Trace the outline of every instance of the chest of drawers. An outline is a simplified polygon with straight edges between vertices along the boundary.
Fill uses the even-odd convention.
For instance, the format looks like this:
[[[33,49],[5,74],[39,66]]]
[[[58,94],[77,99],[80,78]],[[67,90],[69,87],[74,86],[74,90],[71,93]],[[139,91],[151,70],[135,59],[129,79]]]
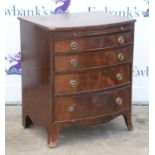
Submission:
[[[40,125],[46,127],[48,132],[48,146],[52,148],[56,146],[60,130],[69,125],[72,125],[80,127],[85,126],[92,126],[108,122],[121,114],[123,116],[128,129],[132,131],[131,112],[131,100],[132,78],[133,47],[134,39],[134,24],[135,20],[103,14],[102,12],[94,12],[92,13],[62,14],[36,17],[19,17],[20,21],[21,39],[22,65],[22,108],[23,126],[26,128],[33,124]]]

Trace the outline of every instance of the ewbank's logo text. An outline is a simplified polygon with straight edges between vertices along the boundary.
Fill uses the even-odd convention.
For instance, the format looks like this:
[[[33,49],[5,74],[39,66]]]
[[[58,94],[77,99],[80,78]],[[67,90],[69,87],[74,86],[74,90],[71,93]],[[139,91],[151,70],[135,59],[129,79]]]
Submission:
[[[44,5],[40,6],[35,5],[37,6],[35,6],[31,9],[27,9],[19,8],[15,5],[11,5],[13,6],[10,8],[6,8],[5,11],[5,15],[8,16],[34,16],[49,15],[55,13],[63,13],[68,12],[68,9],[71,3],[71,0],[51,0],[55,2],[56,6],[53,10],[47,9]]]

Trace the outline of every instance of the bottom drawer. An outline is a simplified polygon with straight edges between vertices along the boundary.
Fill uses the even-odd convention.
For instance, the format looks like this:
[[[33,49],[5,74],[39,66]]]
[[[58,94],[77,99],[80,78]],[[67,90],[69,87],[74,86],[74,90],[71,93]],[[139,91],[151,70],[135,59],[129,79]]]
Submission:
[[[54,100],[54,120],[57,121],[72,121],[78,119],[101,116],[102,115],[106,115],[122,111],[128,108],[130,108],[131,104],[131,85],[124,87],[110,91],[103,92],[89,95],[84,95],[69,97],[55,97]]]

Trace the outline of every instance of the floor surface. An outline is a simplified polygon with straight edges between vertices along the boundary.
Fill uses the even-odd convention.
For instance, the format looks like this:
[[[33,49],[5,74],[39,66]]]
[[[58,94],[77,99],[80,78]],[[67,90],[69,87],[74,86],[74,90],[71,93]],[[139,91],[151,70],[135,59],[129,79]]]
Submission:
[[[62,131],[59,140],[59,145],[53,149],[49,149],[47,146],[47,133],[45,128],[38,126],[33,126],[28,129],[24,129],[21,124],[21,106],[6,106],[6,155],[148,155],[148,121],[149,123],[148,116],[148,106],[133,106],[133,122],[134,130],[130,132],[127,129],[123,117],[121,116],[118,117],[105,125],[103,125],[96,127],[91,127],[76,129],[78,128],[67,128]]]

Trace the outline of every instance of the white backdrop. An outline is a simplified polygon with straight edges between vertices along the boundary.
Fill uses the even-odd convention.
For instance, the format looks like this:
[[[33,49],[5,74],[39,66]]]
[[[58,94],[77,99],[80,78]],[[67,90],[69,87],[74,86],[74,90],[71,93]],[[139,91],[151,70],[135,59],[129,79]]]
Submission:
[[[33,16],[48,15],[54,13],[61,13],[70,12],[68,13],[77,12],[102,11],[109,14],[113,14],[117,15],[136,19],[137,21],[135,25],[135,41],[134,54],[133,77],[133,101],[148,101],[148,80],[149,76],[148,55],[148,39],[149,33],[148,35],[149,27],[148,29],[149,7],[149,0],[89,0],[6,0],[5,12],[6,20],[6,55],[5,60],[6,64],[5,68],[6,74],[6,102],[11,102],[9,101],[17,102],[21,101],[21,73],[20,50],[20,34],[19,21],[17,20],[17,16]]]

